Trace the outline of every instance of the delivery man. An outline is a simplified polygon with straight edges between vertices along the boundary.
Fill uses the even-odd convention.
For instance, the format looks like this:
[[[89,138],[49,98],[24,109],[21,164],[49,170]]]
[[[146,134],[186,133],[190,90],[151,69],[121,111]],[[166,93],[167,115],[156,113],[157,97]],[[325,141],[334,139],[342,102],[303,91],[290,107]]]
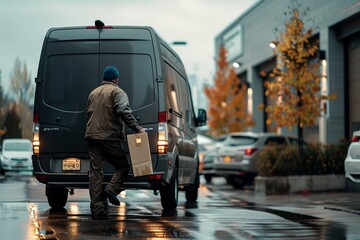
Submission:
[[[92,215],[92,219],[108,219],[108,215],[104,200],[108,199],[110,203],[117,205],[121,204],[116,196],[122,191],[121,185],[126,178],[130,168],[126,158],[123,146],[125,139],[125,124],[137,133],[146,132],[138,123],[129,104],[128,95],[118,86],[119,76],[119,72],[114,66],[108,66],[104,69],[103,76],[103,80],[100,86],[93,90],[88,97],[87,110],[87,123],[85,137],[88,143],[90,158],[89,185],[89,190],[91,201],[90,207]],[[106,160],[114,166],[115,172],[111,180],[104,189],[102,185],[103,177],[103,168],[104,160]]]

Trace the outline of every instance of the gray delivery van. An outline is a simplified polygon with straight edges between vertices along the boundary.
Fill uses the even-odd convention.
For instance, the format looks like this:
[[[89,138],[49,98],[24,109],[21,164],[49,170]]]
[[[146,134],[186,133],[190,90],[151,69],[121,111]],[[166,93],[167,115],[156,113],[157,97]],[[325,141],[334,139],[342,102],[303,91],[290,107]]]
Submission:
[[[146,128],[149,138],[154,174],[135,178],[130,172],[124,184],[124,189],[152,189],[156,195],[160,192],[162,208],[167,209],[177,208],[179,190],[184,190],[187,201],[196,201],[199,187],[198,158],[196,127],[206,124],[206,111],[200,108],[196,118],[193,105],[190,88],[185,70],[180,58],[152,27],[124,26],[108,26],[97,20],[94,26],[55,28],[48,30],[44,40],[38,68],[34,106],[33,151],[33,161],[34,173],[38,181],[46,185],[45,190],[49,205],[53,208],[63,208],[66,204],[69,193],[73,194],[76,188],[88,188],[89,153],[85,138],[87,97],[92,90],[101,84],[104,66],[112,65],[120,70],[119,85],[128,95],[131,107],[141,126]],[[114,171],[113,167],[105,161],[104,172],[104,183],[109,181]],[[131,134],[133,130],[127,129],[127,134]]]

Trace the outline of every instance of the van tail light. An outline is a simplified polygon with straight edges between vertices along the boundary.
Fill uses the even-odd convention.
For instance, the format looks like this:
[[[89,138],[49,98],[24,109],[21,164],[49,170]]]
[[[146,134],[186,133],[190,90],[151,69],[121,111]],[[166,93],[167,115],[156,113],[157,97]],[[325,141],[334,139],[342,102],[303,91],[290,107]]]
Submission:
[[[254,148],[246,148],[244,152],[245,156],[250,156],[256,152],[258,150]]]
[[[37,113],[35,112],[33,116],[33,153],[35,154],[39,154],[40,152],[40,139],[39,132],[40,128],[39,113]]]
[[[352,142],[358,142],[360,139],[360,137],[358,136],[354,136],[356,135],[352,136]]]
[[[168,149],[168,135],[167,116],[167,112],[160,112],[158,115],[158,154],[166,154]]]

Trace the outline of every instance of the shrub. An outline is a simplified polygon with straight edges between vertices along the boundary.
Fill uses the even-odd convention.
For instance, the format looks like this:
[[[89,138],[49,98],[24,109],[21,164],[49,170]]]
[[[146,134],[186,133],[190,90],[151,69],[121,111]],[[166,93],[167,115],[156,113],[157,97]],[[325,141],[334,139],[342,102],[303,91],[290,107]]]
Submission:
[[[298,147],[294,146],[289,146],[280,151],[278,156],[276,160],[275,159],[274,171],[274,175],[277,176],[290,175],[301,174],[303,171],[304,165],[303,165],[301,156]]]
[[[283,147],[277,146],[265,147],[259,155],[259,176],[275,176],[298,175],[307,175],[330,174],[344,174],[344,162],[350,142],[342,140],[339,144],[333,145],[310,144],[305,146],[301,154],[297,146],[291,146]]]
[[[278,146],[266,146],[259,154],[259,159],[258,163],[259,165],[259,175],[264,176],[273,176],[275,163],[278,156],[279,151],[281,151],[280,147]]]
[[[310,144],[305,147],[304,148],[304,152],[303,157],[305,165],[305,170],[306,174],[321,174],[321,172],[323,168],[324,157],[321,144]]]

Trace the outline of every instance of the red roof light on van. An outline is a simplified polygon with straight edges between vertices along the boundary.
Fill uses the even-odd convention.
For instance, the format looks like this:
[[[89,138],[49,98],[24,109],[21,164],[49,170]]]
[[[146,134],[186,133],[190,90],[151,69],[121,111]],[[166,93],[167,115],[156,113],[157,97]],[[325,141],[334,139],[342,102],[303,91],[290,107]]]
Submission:
[[[104,26],[102,27],[90,26],[85,27],[88,29],[110,29],[114,27],[112,26]]]

